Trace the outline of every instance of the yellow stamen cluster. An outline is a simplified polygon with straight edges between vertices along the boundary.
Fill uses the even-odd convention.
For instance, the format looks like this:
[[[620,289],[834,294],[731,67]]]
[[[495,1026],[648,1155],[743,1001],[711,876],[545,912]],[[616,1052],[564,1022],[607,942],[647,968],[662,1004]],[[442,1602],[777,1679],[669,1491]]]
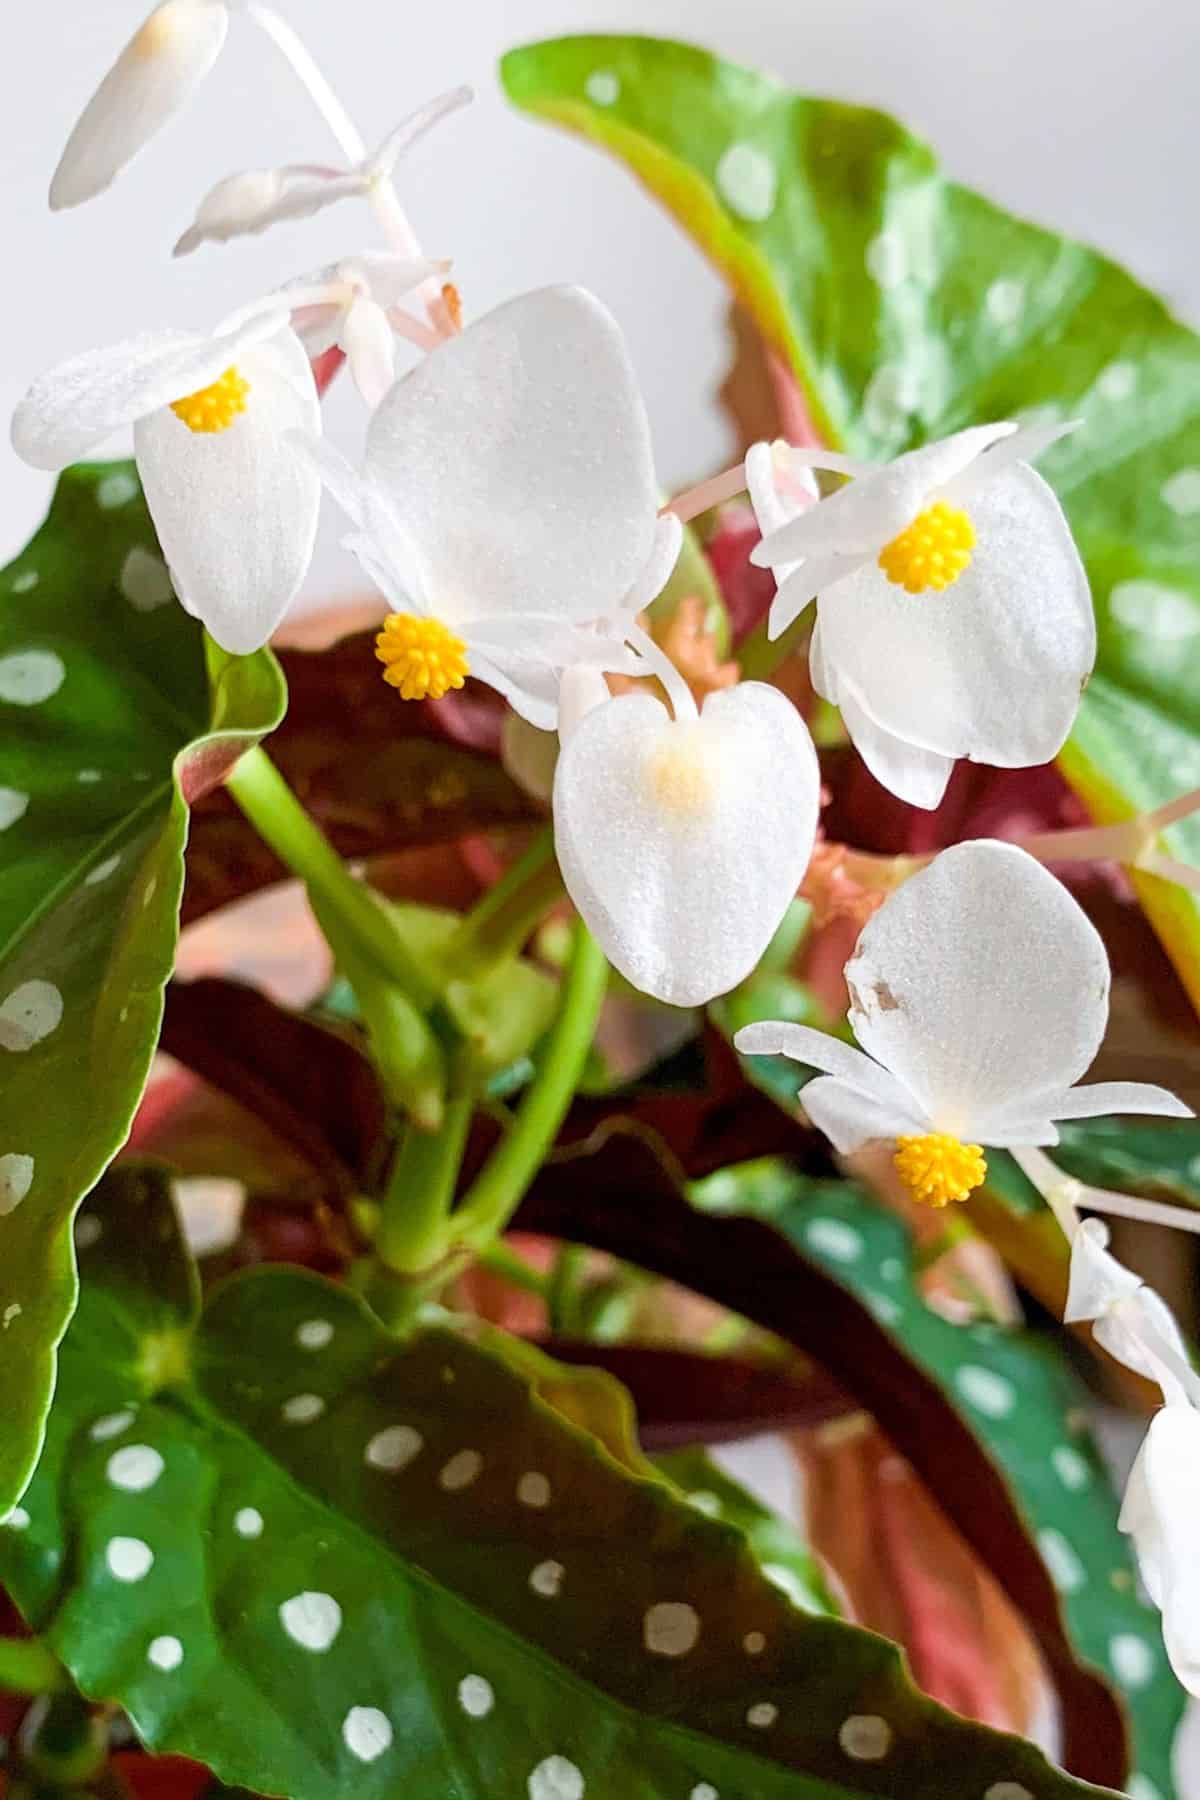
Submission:
[[[954,1136],[943,1133],[899,1136],[893,1162],[897,1173],[916,1199],[936,1207],[965,1200],[986,1178],[987,1164],[980,1146],[964,1143]]]
[[[403,699],[441,699],[449,690],[462,688],[469,669],[465,644],[438,620],[407,614],[389,614],[376,638],[376,657],[384,665],[384,680],[397,689]]]
[[[884,547],[878,558],[878,565],[891,582],[914,594],[932,589],[940,592],[955,582],[970,564],[976,536],[969,514],[943,501],[938,501],[921,512],[906,529]]]
[[[245,412],[250,385],[241,375],[235,366],[230,366],[216,381],[193,393],[171,403],[171,410],[193,433],[212,434],[223,432],[231,426],[237,417]]]

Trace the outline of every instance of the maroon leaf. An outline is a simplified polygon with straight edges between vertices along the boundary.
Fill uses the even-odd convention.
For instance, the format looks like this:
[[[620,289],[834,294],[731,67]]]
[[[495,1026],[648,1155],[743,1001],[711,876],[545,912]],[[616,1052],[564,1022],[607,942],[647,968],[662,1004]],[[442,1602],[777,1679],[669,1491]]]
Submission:
[[[187,983],[171,982],[167,992],[161,1047],[192,1071],[245,1107],[308,1163],[329,1195],[345,1197],[371,1188],[385,1144],[387,1108],[374,1070],[348,1031],[289,1012],[253,988],[236,982],[212,978]]]
[[[648,1454],[692,1445],[729,1442],[760,1433],[825,1423],[853,1409],[847,1395],[820,1369],[806,1379],[739,1359],[711,1356],[672,1347],[629,1344],[609,1345],[554,1338],[541,1340],[541,1348],[560,1362],[606,1370],[627,1388],[635,1404],[640,1442]]]

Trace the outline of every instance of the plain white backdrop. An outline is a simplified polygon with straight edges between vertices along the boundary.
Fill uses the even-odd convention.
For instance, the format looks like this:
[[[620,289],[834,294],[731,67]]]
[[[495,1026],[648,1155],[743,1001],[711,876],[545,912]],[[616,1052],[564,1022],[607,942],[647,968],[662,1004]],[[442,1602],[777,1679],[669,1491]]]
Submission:
[[[712,397],[726,356],[722,289],[698,254],[626,173],[593,149],[511,111],[496,86],[495,61],[507,46],[572,31],[629,30],[688,38],[771,72],[803,91],[881,105],[930,139],[951,172],[1009,206],[1114,253],[1193,321],[1200,321],[1200,267],[1194,199],[1200,152],[1200,7],[1192,0],[901,0],[639,0],[280,0],[371,140],[432,94],[465,80],[477,88],[476,105],[437,128],[401,170],[401,191],[428,252],[454,257],[455,277],[472,314],[527,286],[569,279],[595,288],[626,326],[647,394],[665,483],[705,473],[725,454],[725,431]],[[366,211],[350,203],[324,217],[172,264],[169,248],[212,181],[238,168],[334,158],[323,126],[269,44],[246,20],[235,20],[224,55],[198,97],[105,195],[81,210],[52,217],[44,202],[51,171],[76,113],[149,4],[145,0],[47,0],[22,6],[0,67],[0,115],[3,122],[0,410],[6,420],[29,379],[62,356],[151,325],[205,326],[243,299],[370,242]],[[18,549],[44,510],[49,481],[19,463],[0,439],[0,562]],[[331,521],[309,586],[313,595],[350,587],[354,569],[336,547]],[[351,446],[361,424],[350,392],[337,393],[329,411],[332,435]]]

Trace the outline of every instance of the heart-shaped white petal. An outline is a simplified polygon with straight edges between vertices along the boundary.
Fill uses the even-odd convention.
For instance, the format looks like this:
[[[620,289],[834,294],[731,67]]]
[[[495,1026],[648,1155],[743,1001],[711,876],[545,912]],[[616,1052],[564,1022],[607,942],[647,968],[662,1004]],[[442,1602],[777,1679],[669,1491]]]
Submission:
[[[55,210],[75,206],[104,191],[128,162],[184,103],[210,70],[224,44],[229,16],[224,0],[167,0],[152,12],[122,52],[79,117],[63,152],[50,187],[50,206]]]
[[[1096,1053],[1107,1019],[1109,968],[1103,941],[1064,886],[1026,853],[1010,845],[980,839],[952,847],[900,887],[865,926],[846,972],[852,1000],[850,1019],[860,1045],[902,1081],[938,1129],[988,1145],[990,1117],[1036,1106],[1042,1095],[1073,1085]]]
[[[657,497],[646,416],[624,341],[615,322],[597,300],[579,288],[553,288],[526,294],[490,313],[435,351],[394,386],[370,423],[367,475],[385,490],[428,565],[431,592],[438,605],[470,619],[498,613],[553,613],[582,622],[614,613],[649,561],[655,540]]]
[[[245,412],[225,430],[209,434],[192,432],[169,408],[160,409],[135,427],[135,449],[146,498],[180,598],[225,649],[242,655],[260,647],[278,625],[309,567],[320,502],[320,481],[315,469],[284,437],[290,429],[316,433],[321,420],[309,361],[294,334],[286,328],[268,343],[247,352],[237,364],[249,384]]]
[[[820,800],[816,753],[798,712],[778,691],[763,684],[745,683],[709,696],[698,720],[676,722],[658,701],[643,694],[622,696],[594,709],[578,722],[561,752],[553,791],[557,852],[569,894],[610,960],[637,987],[673,1005],[698,1005],[729,989],[751,972],[777,927],[809,863]]]
[[[69,359],[35,381],[14,413],[10,435],[17,454],[35,467],[57,471],[88,454],[116,430],[210,384],[249,350],[286,324],[285,311],[261,311],[235,329],[212,337],[170,330],[149,333]]]
[[[1164,1643],[1176,1677],[1191,1694],[1200,1695],[1200,1562],[1195,1549],[1196,1520],[1200,1515],[1200,1413],[1187,1406],[1167,1406],[1154,1417],[1132,1471],[1120,1517],[1121,1529],[1133,1537],[1146,1589],[1163,1612]]]
[[[945,591],[911,595],[889,580],[872,559],[818,594],[824,660],[882,730],[905,742],[950,758],[966,757],[1001,767],[1034,766],[1055,755],[1075,720],[1081,690],[1095,660],[1095,626],[1087,579],[1064,516],[1051,490],[1033,470],[1020,463],[1002,470],[971,503],[976,539],[971,564]]]

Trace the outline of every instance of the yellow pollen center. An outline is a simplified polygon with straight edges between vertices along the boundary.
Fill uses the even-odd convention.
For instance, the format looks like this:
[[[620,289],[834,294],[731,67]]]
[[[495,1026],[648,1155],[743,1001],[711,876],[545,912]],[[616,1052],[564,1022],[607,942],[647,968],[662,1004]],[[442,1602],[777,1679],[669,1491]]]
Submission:
[[[235,366],[231,366],[211,384],[171,403],[171,410],[194,433],[213,434],[222,432],[229,428],[237,417],[246,411],[246,401],[251,386],[241,375]]]
[[[449,690],[462,688],[469,669],[465,644],[438,620],[406,614],[389,614],[376,638],[376,656],[384,666],[384,680],[397,689],[403,699],[441,699]]]
[[[878,558],[878,565],[891,582],[914,594],[930,590],[941,591],[955,582],[970,564],[976,536],[970,517],[963,509],[938,501],[921,512],[906,529],[884,547]]]
[[[936,1207],[965,1200],[986,1178],[987,1164],[980,1146],[964,1143],[954,1136],[943,1133],[899,1136],[893,1162],[897,1173],[916,1199]]]
[[[646,777],[653,800],[660,809],[683,822],[700,818],[711,810],[715,797],[715,772],[705,747],[696,741],[697,729],[685,722],[671,726],[668,738],[651,756],[646,767]]]
[[[180,14],[186,14],[186,7],[181,7],[178,0],[166,0],[165,4],[159,6],[147,19],[132,41],[133,53],[142,58],[151,59],[165,52],[174,42],[185,27],[185,20]]]

